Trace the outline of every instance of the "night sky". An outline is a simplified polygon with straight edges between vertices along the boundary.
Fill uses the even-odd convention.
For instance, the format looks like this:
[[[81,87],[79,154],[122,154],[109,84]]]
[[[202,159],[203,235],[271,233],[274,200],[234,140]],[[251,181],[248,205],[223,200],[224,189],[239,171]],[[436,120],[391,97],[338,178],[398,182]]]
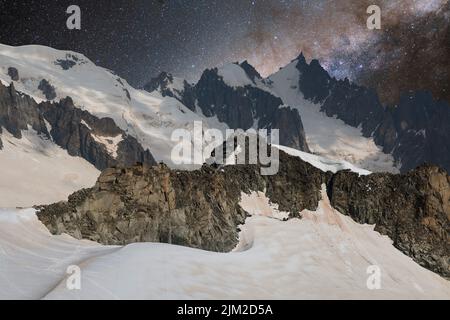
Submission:
[[[332,75],[341,78],[347,77],[356,82],[376,87],[385,101],[395,103],[401,91],[423,89],[432,90],[435,96],[450,100],[450,4],[448,0],[253,0],[118,0],[24,1],[0,0],[0,42],[9,45],[39,44],[83,53],[97,64],[113,70],[136,86],[140,86],[163,70],[195,82],[204,69],[246,59],[264,75],[270,74],[296,57],[302,50],[308,59],[317,58]],[[82,12],[82,30],[67,30],[65,9],[72,4],[80,5]],[[372,4],[378,4],[382,10],[382,30],[368,30],[366,26],[367,7]]]

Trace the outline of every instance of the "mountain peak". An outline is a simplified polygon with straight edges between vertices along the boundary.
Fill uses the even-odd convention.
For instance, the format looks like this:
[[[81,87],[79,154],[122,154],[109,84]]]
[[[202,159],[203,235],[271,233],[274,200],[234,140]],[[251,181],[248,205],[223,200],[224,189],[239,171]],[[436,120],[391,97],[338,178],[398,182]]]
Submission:
[[[163,71],[157,76],[151,79],[148,83],[144,85],[143,89],[149,92],[152,92],[156,90],[160,90],[166,88],[169,84],[173,83],[174,77],[169,73]]]
[[[262,78],[259,72],[246,60],[243,61],[243,62],[238,65],[246,72],[246,73],[249,78],[253,81],[255,81],[255,79],[262,79]]]
[[[306,61],[306,59],[302,51],[300,54],[295,60],[297,60],[299,64],[307,64]]]

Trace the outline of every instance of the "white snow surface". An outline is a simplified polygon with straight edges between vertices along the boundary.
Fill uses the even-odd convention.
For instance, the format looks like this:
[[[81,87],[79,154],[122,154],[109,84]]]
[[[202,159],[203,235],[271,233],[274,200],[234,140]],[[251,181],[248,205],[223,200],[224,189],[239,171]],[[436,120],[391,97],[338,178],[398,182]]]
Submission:
[[[300,73],[296,66],[298,60],[295,60],[273,75],[268,78],[272,81],[271,88],[282,99],[284,103],[298,110],[302,120],[307,140],[308,145],[312,153],[334,160],[340,161],[344,160],[358,167],[366,169],[373,172],[389,172],[398,173],[399,171],[395,164],[392,155],[383,153],[380,147],[376,145],[372,138],[367,138],[363,136],[361,130],[347,125],[341,120],[329,117],[324,113],[320,111],[320,106],[304,99],[303,95],[298,89]]]
[[[203,121],[205,130],[209,127],[223,130],[227,126],[211,118],[207,118],[199,112],[193,112],[177,100],[169,97],[162,97],[157,91],[150,93],[132,88],[127,82],[106,69],[97,66],[82,54],[69,51],[62,51],[35,45],[15,47],[0,44],[0,81],[7,86],[12,81],[7,73],[8,67],[18,68],[20,80],[14,83],[17,90],[31,96],[38,102],[46,99],[37,86],[44,77],[56,88],[57,100],[69,96],[73,98],[75,105],[99,117],[112,117],[118,126],[136,138],[145,148],[149,148],[157,161],[162,161],[173,167],[180,167],[173,163],[189,162],[180,157],[172,158],[171,152],[178,141],[172,141],[171,136],[175,129],[186,129],[192,133],[194,121]],[[259,79],[254,83],[239,65],[231,63],[219,68],[218,72],[227,84],[233,87],[240,87],[251,85],[270,92],[281,97],[285,104],[296,108],[302,117],[308,143],[313,153],[334,160],[344,160],[357,166],[372,171],[398,171],[394,166],[393,156],[384,154],[372,139],[363,137],[360,130],[346,125],[340,120],[330,118],[320,111],[320,106],[307,102],[297,88],[299,76],[295,61],[269,78],[273,84],[269,85]],[[57,60],[72,59],[76,57],[76,65],[67,70],[56,64]],[[174,78],[172,91],[182,90],[184,84],[182,79]],[[131,99],[126,96],[128,91]]]
[[[83,188],[92,187],[100,173],[94,166],[82,158],[70,156],[66,151],[55,144],[51,141],[37,135],[35,131],[30,128],[22,132],[22,139],[16,139],[5,128],[0,136],[4,146],[0,151],[0,168],[2,168],[0,176],[0,207],[28,207],[40,204],[47,204],[64,200],[72,193]]]
[[[12,82],[8,74],[8,67],[14,67],[18,70],[20,79],[14,82],[15,87],[18,91],[29,95],[39,102],[46,99],[38,87],[40,81],[45,78],[55,89],[57,96],[56,100],[70,96],[77,107],[86,110],[99,117],[111,117],[119,127],[138,139],[144,148],[149,148],[151,152],[157,161],[163,161],[171,165],[170,151],[177,142],[171,141],[171,135],[174,129],[182,128],[192,130],[193,121],[202,121],[202,117],[194,113],[177,100],[169,97],[163,97],[156,92],[150,93],[132,88],[126,81],[106,69],[97,66],[87,58],[81,54],[69,51],[62,51],[42,46],[34,45],[15,47],[0,44],[0,80],[4,85],[8,85]],[[78,59],[76,65],[67,70],[56,64],[56,60],[64,60],[69,56],[74,56]],[[126,96],[128,91],[131,99]]]
[[[222,77],[224,83],[231,87],[244,87],[248,85],[254,86],[254,84],[250,78],[247,75],[243,68],[238,65],[234,63],[229,63],[218,69],[218,75]]]
[[[372,173],[367,170],[359,168],[350,163],[346,161],[340,160],[332,160],[316,155],[300,151],[296,149],[278,145],[273,145],[276,147],[290,155],[295,156],[300,158],[304,161],[321,170],[325,172],[329,171],[335,173],[342,170],[349,170],[353,172],[357,173],[361,175],[368,175]]]
[[[95,141],[99,143],[104,145],[108,153],[109,154],[115,159],[117,158],[118,154],[119,143],[124,140],[123,139],[122,133],[114,137],[103,136],[97,135],[93,133],[89,133]]]
[[[324,191],[323,198],[316,212],[306,211],[302,212],[303,220],[280,221],[283,216],[262,192],[253,192],[249,195],[243,194],[242,207],[252,215],[241,228],[239,245],[231,253],[217,253],[159,243],[142,243],[119,247],[101,246],[91,242],[76,240],[68,236],[51,236],[45,228],[37,219],[33,210],[0,210],[0,298],[47,299],[317,299],[450,299],[450,282],[423,268],[394,248],[390,240],[374,231],[372,226],[358,224],[349,218],[332,209]],[[381,269],[381,290],[369,290],[366,285],[367,267],[377,264]],[[68,275],[66,271],[69,264],[81,267],[81,290],[68,290],[66,284]]]

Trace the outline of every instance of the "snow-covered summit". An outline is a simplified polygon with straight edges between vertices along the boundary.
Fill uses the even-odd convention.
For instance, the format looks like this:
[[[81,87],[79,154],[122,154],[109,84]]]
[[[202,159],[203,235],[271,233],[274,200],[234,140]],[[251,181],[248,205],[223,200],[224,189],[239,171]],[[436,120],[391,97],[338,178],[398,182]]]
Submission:
[[[131,87],[126,81],[105,68],[97,66],[83,55],[69,51],[62,51],[38,45],[15,47],[0,44],[0,81],[7,86],[13,81],[16,90],[31,96],[38,102],[46,100],[46,96],[38,86],[44,78],[54,89],[56,101],[68,96],[73,99],[75,106],[88,111],[99,118],[108,117],[112,118],[121,129],[138,139],[144,148],[150,149],[156,160],[171,163],[170,152],[174,144],[170,139],[173,130],[179,128],[193,129],[193,121],[202,121],[201,117],[193,112],[176,99],[171,97],[164,97],[156,91],[151,93]],[[8,72],[11,68],[17,69],[18,77],[14,82]]]
[[[381,147],[377,146],[372,138],[364,137],[360,128],[353,127],[346,124],[341,120],[332,117],[328,117],[325,113],[321,111],[321,104],[306,100],[303,94],[299,89],[299,80],[301,76],[300,72],[297,66],[300,60],[305,58],[301,55],[298,59],[294,60],[288,65],[269,77],[268,82],[271,89],[276,94],[281,97],[284,103],[298,110],[303,122],[306,137],[309,147],[314,154],[338,161],[343,160],[370,171],[377,172],[381,171],[394,172],[398,172],[392,155],[384,153]]]

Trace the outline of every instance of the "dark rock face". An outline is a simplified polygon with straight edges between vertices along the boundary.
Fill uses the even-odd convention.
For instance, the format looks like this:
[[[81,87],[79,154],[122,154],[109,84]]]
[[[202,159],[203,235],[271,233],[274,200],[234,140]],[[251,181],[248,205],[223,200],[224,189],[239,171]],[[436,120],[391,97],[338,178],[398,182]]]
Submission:
[[[357,86],[349,82],[349,79],[336,81],[334,84],[333,89],[323,104],[321,110],[326,113],[328,117],[336,116],[347,124],[354,127],[362,126],[361,127],[362,132],[365,137],[371,137],[374,132],[379,125],[383,118],[384,110],[375,91],[367,88]]]
[[[309,66],[308,64],[307,66],[305,58],[302,53],[298,58],[298,63],[296,67],[300,72],[299,87],[300,91],[304,93],[305,98],[312,101],[316,103],[323,102],[328,95],[331,85],[331,78],[325,70],[321,66],[317,60],[312,60]]]
[[[149,92],[157,91],[160,92],[163,97],[167,97],[166,96],[174,98],[178,100],[191,110],[195,112],[195,101],[196,99],[194,87],[186,81],[184,81],[182,90],[181,88],[175,89],[170,86],[174,83],[174,78],[172,75],[165,72],[161,72],[156,78],[151,79],[151,81],[144,86],[143,89]]]
[[[241,192],[266,189],[272,200],[277,202],[283,210],[288,209],[296,215],[304,208],[315,209],[320,198],[320,186],[324,176],[320,171],[301,161],[295,161],[286,165],[276,179],[259,175],[259,168],[255,165],[229,166],[220,171],[206,165],[200,170],[191,172],[171,170],[164,165],[151,167],[143,166],[135,166],[131,168],[111,168],[103,172],[94,188],[81,191],[69,197],[69,201],[44,207],[40,209],[39,217],[53,233],[66,232],[76,237],[90,239],[106,244],[126,244],[138,241],[149,241],[164,242],[222,252],[232,250],[238,242],[238,226],[245,221],[246,215],[239,205]],[[294,172],[303,172],[303,175],[293,176]]]
[[[50,124],[52,128],[50,133],[55,143],[67,150],[70,155],[75,156],[79,156],[87,160],[100,170],[120,164],[125,166],[129,166],[139,162],[149,164],[156,164],[149,151],[143,149],[136,139],[128,135],[116,125],[112,119],[108,118],[104,118],[100,119],[80,109],[74,107],[73,102],[70,98],[66,98],[57,103],[44,102],[38,106],[45,118]],[[105,137],[106,143],[112,143],[112,138],[121,136],[121,141],[117,147],[117,156],[112,155],[107,149],[104,144],[100,143],[93,137]]]
[[[260,128],[266,128],[270,129],[272,128],[279,129],[280,141],[281,145],[289,146],[296,149],[305,151],[309,153],[309,148],[307,144],[304,130],[302,121],[298,111],[289,107],[281,107],[273,113],[272,117],[267,117],[259,119],[259,124]]]
[[[21,130],[27,130],[30,125],[37,133],[50,137],[46,127],[44,118],[37,108],[37,104],[33,99],[26,95],[19,94],[15,89],[13,82],[8,88],[0,83],[0,133],[2,133],[2,128],[6,129],[9,132],[16,138],[22,138]],[[2,145],[0,138],[0,149]]]
[[[401,171],[406,172],[426,162],[438,165],[450,172],[450,149],[448,141],[450,141],[450,105],[442,101],[435,101],[430,93],[424,92],[409,93],[402,96],[399,104],[394,107],[383,107],[377,94],[374,90],[352,84],[347,80],[337,80],[329,76],[315,59],[308,65],[302,55],[298,59],[297,68],[300,72],[299,87],[306,99],[322,104],[321,110],[331,117],[335,116],[351,126],[356,127],[360,126],[365,137],[373,137],[376,143],[383,147],[384,153],[392,153],[395,160],[401,164]]]
[[[56,92],[54,86],[51,85],[46,79],[42,79],[40,83],[39,84],[38,89],[42,91],[42,92],[45,96],[47,100],[52,100],[56,98]]]
[[[169,85],[172,84],[174,79],[172,75],[165,72],[161,72],[156,78],[152,78],[149,83],[148,83],[142,88],[148,92],[152,92],[157,90],[164,96],[169,96],[173,97],[174,96],[174,92],[173,91],[169,89]]]
[[[65,60],[59,59],[54,63],[57,65],[62,66],[60,67],[64,70],[68,70],[75,66],[77,63],[75,61],[67,59]]]
[[[111,118],[100,119],[86,112],[74,107],[72,100],[68,98],[64,99],[57,103],[45,102],[38,104],[29,96],[17,93],[12,83],[9,88],[0,84],[0,134],[3,127],[16,138],[22,138],[21,130],[26,130],[30,127],[38,133],[47,137],[61,147],[67,150],[70,155],[84,158],[100,170],[117,165],[129,166],[139,162],[151,165],[156,163],[149,151],[143,149],[136,139],[128,135],[117,126]],[[115,137],[123,136],[117,147],[117,156],[111,153],[105,145]],[[105,144],[98,141],[93,137],[101,137]],[[49,122],[51,129],[49,133],[45,121]],[[2,144],[0,138],[0,149]]]
[[[403,175],[381,174],[374,174],[362,177],[346,172],[338,172],[329,183],[328,189],[333,207],[342,212],[347,214],[359,223],[376,224],[375,230],[390,237],[397,248],[414,259],[418,263],[427,268],[446,277],[450,277],[450,177],[445,171],[436,167],[424,166]]]
[[[13,67],[9,67],[8,70],[8,74],[10,77],[12,81],[19,81],[19,73],[17,69]]]
[[[374,134],[375,141],[384,147],[384,151],[391,153],[401,162],[403,171],[411,170],[421,163],[430,163],[441,166],[450,173],[450,145],[448,142],[450,138],[450,105],[443,101],[435,101],[429,92],[417,92],[403,95],[400,100],[398,106],[388,109],[384,116],[384,120]]]
[[[234,88],[226,84],[218,73],[218,69],[205,70],[197,84],[193,86],[185,82],[183,90],[172,89],[173,78],[170,74],[162,73],[147,84],[144,89],[150,92],[157,90],[164,96],[169,96],[177,99],[194,112],[199,110],[207,117],[217,117],[219,121],[225,123],[232,129],[248,130],[256,125],[257,129],[280,129],[280,144],[295,148],[304,151],[309,151],[306,140],[300,116],[297,111],[284,106],[283,101],[269,92],[256,87],[255,79],[263,80],[260,75],[246,60],[239,65],[255,85]]]
[[[54,64],[59,66],[64,70],[68,70],[72,68],[78,64],[84,64],[87,62],[82,59],[80,59],[77,55],[71,54],[66,54],[66,58],[64,59],[57,59],[54,63]]]
[[[259,73],[253,66],[249,64],[247,60],[246,60],[239,64],[239,65],[245,72],[250,79],[254,82],[255,82],[255,79],[262,79],[261,75]]]
[[[363,177],[345,170],[335,174],[322,172],[300,159],[280,152],[280,170],[275,176],[261,176],[259,165],[241,165],[221,167],[205,165],[201,170],[189,172],[183,171],[173,171],[162,165],[153,167],[137,166],[130,168],[111,168],[103,172],[94,188],[80,191],[71,196],[68,201],[40,208],[38,217],[54,234],[67,233],[79,238],[86,238],[106,244],[126,244],[138,241],[159,241],[216,251],[229,251],[237,244],[238,226],[244,222],[245,214],[239,206],[241,192],[265,191],[272,203],[278,204],[280,210],[291,212],[291,218],[298,217],[304,209],[315,210],[321,197],[321,188],[324,183],[332,205],[342,213],[350,216],[357,222],[375,224],[377,231],[390,237],[397,248],[423,266],[445,277],[450,277],[450,178],[446,172],[434,166],[423,166],[405,175],[397,175],[380,173]]]
[[[257,129],[279,129],[280,133],[280,144],[292,147],[304,151],[309,151],[306,140],[300,115],[297,110],[283,107],[283,101],[279,98],[266,91],[253,86],[249,86],[233,88],[227,85],[219,75],[217,69],[213,69],[205,71],[196,86],[197,105],[205,116],[210,117],[217,116],[218,120],[227,124],[230,128],[247,130],[257,124]],[[252,71],[253,67],[244,62],[243,65],[248,65],[244,70],[254,78],[258,76]]]

